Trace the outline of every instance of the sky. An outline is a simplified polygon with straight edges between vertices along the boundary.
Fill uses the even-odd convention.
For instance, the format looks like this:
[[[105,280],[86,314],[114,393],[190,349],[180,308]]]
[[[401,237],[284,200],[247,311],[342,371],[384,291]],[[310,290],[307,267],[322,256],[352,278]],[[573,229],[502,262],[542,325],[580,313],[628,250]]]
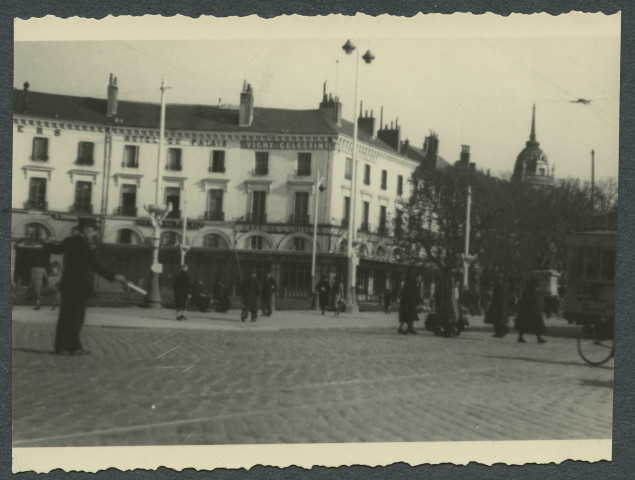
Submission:
[[[369,48],[376,58],[370,65],[360,62],[358,95],[364,110],[373,111],[378,123],[382,106],[384,123],[398,120],[404,138],[414,145],[422,148],[424,137],[434,130],[440,139],[440,155],[452,163],[458,159],[462,144],[470,145],[471,157],[479,169],[490,170],[493,175],[509,174],[530,133],[532,105],[536,104],[536,135],[558,178],[574,177],[589,181],[591,172],[591,149],[595,150],[595,178],[618,177],[620,29],[610,34],[588,27],[588,20],[566,34],[556,30],[526,30],[511,33],[509,28],[498,33],[477,28],[466,31],[431,30],[426,36],[406,27],[399,35],[388,35],[380,28],[370,29],[362,40],[353,39],[362,54]],[[237,104],[244,79],[253,86],[256,107],[318,109],[325,80],[328,91],[341,97],[344,117],[351,120],[354,116],[356,54],[346,55],[341,47],[346,40],[346,29],[334,30],[337,36],[307,33],[291,28],[282,34],[261,36],[228,34],[221,38],[154,38],[143,40],[139,36],[119,35],[94,40],[58,39],[53,35],[42,42],[36,35],[19,35],[14,54],[14,88],[21,88],[26,80],[34,91],[104,98],[110,72],[118,77],[119,99],[159,103],[161,78],[167,79],[167,103]],[[591,104],[571,103],[580,98],[591,100]]]

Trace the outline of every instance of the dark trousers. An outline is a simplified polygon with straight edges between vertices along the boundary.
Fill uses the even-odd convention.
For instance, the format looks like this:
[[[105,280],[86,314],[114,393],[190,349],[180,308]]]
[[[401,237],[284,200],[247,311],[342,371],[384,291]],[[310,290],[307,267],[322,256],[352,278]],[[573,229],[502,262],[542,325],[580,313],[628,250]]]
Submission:
[[[67,351],[71,352],[82,349],[80,338],[81,329],[84,323],[87,302],[87,298],[78,298],[74,297],[69,294],[64,295],[62,292],[62,299],[57,324],[55,342],[55,352]]]
[[[266,295],[262,297],[261,301],[261,305],[263,313],[263,315],[268,316],[270,316],[272,312],[272,300],[271,295]]]

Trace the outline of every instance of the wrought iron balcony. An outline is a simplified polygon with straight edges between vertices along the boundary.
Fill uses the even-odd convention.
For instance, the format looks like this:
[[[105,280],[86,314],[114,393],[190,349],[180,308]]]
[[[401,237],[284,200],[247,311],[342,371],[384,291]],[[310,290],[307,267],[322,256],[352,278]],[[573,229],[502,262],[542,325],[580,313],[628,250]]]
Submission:
[[[78,158],[75,163],[78,165],[81,165],[90,166],[94,165],[94,159],[92,158]]]
[[[299,224],[304,225],[309,224],[309,215],[307,214],[303,214],[299,215],[291,214],[290,217],[289,223],[298,225]]]
[[[204,214],[204,218],[205,220],[218,221],[223,221],[224,219],[224,212],[220,211],[216,211],[212,210],[213,211],[206,211]]]
[[[91,204],[76,203],[71,206],[71,211],[77,213],[83,213],[92,214],[93,212],[93,205]]]
[[[166,164],[165,169],[169,171],[181,171],[182,169],[182,165],[180,164]]]
[[[267,221],[267,214],[265,213],[260,213],[250,212],[245,215],[245,222],[250,223],[266,223]]]
[[[215,167],[211,166],[209,167],[208,168],[208,172],[215,173],[225,173],[226,170],[224,166],[220,167]]]
[[[380,235],[384,236],[388,235],[388,229],[386,225],[379,225],[377,229],[377,233]]]
[[[360,232],[368,232],[370,231],[370,227],[368,222],[361,222],[359,229]]]
[[[131,206],[121,206],[117,208],[117,214],[123,216],[131,216],[136,217],[137,215],[137,207]]]
[[[48,201],[28,200],[24,203],[26,209],[41,210],[48,210]]]
[[[180,219],[181,217],[181,210],[172,209],[167,215],[166,218],[175,219]]]

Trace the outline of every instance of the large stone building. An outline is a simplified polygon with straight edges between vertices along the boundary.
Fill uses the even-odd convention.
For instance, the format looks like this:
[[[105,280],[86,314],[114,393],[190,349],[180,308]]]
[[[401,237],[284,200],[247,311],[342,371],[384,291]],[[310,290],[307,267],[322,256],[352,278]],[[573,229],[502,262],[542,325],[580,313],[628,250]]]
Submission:
[[[79,215],[99,218],[102,228],[100,256],[109,266],[139,284],[146,284],[151,260],[152,225],[143,205],[156,204],[157,176],[159,180],[158,203],[171,203],[172,211],[162,226],[160,260],[164,267],[161,283],[167,287],[180,262],[180,243],[190,246],[186,259],[192,276],[201,278],[208,289],[219,274],[233,286],[247,269],[270,270],[288,296],[306,296],[311,290],[311,266],[313,226],[317,222],[317,273],[346,275],[348,220],[351,193],[353,124],[343,119],[340,100],[324,92],[318,109],[294,110],[255,107],[253,87],[244,83],[239,106],[167,104],[164,157],[158,158],[160,105],[118,100],[117,78],[111,75],[106,98],[87,98],[30,91],[28,87],[14,91],[11,262],[12,276],[20,285],[28,283],[30,266],[43,252],[32,239],[41,238],[56,242],[71,234]],[[356,224],[359,258],[357,290],[363,299],[399,285],[408,266],[401,263],[402,247],[398,241],[400,208],[409,195],[409,178],[423,156],[429,162],[439,162],[436,136],[427,138],[423,151],[402,142],[399,124],[378,126],[372,113],[359,118]],[[60,258],[46,257],[43,262],[62,262]],[[97,288],[109,288],[98,280]],[[323,189],[315,189],[321,178]],[[187,219],[184,239],[183,220]]]
[[[538,186],[550,186],[554,184],[555,166],[550,169],[549,162],[547,157],[540,147],[540,143],[536,140],[535,125],[535,104],[532,113],[532,120],[530,138],[526,143],[525,147],[517,157],[512,176],[512,181]]]

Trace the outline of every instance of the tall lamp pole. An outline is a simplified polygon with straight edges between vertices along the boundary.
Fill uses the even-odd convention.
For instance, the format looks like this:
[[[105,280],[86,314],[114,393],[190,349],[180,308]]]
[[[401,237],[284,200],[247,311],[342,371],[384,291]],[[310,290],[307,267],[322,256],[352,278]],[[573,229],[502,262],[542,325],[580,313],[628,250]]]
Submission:
[[[592,149],[591,154],[591,214],[593,217],[595,210],[594,206],[595,200],[595,170],[594,149]]]
[[[318,219],[318,215],[319,193],[325,189],[323,185],[323,178],[320,177],[320,172],[318,169],[315,185],[315,196],[314,219],[313,237],[312,252],[312,265],[311,267],[312,287],[315,288],[316,282],[316,262],[317,240]],[[316,304],[317,307],[317,301]]]
[[[160,203],[161,186],[161,168],[163,161],[163,152],[165,121],[165,91],[168,88],[164,77],[161,84],[160,136],[157,161],[156,180],[155,203],[152,205],[143,205],[150,217],[153,225],[152,252],[153,253],[148,292],[145,298],[145,306],[151,308],[161,308],[161,298],[159,286],[159,277],[162,272],[162,264],[159,263],[160,231],[162,222],[171,210],[171,205],[165,205]]]
[[[467,191],[467,198],[465,232],[465,237],[464,254],[462,255],[463,265],[463,288],[466,289],[468,288],[469,278],[469,269],[472,262],[474,261],[475,257],[474,255],[469,255],[470,236],[471,220],[471,185],[468,184]]]
[[[347,311],[354,313],[358,312],[356,293],[356,269],[359,262],[353,246],[355,231],[356,196],[357,192],[357,150],[358,130],[357,107],[359,84],[359,64],[360,56],[359,49],[349,40],[341,47],[347,54],[351,54],[355,50],[357,54],[356,65],[356,73],[354,103],[352,167],[350,203],[347,246],[348,271],[346,287],[347,303]],[[369,50],[362,57],[367,64],[370,64],[375,57]]]
[[[187,185],[184,180],[183,189],[183,211],[182,238],[180,247],[181,253],[181,265],[185,264],[185,258],[187,251],[188,253],[189,248],[186,244],[187,220]]]

